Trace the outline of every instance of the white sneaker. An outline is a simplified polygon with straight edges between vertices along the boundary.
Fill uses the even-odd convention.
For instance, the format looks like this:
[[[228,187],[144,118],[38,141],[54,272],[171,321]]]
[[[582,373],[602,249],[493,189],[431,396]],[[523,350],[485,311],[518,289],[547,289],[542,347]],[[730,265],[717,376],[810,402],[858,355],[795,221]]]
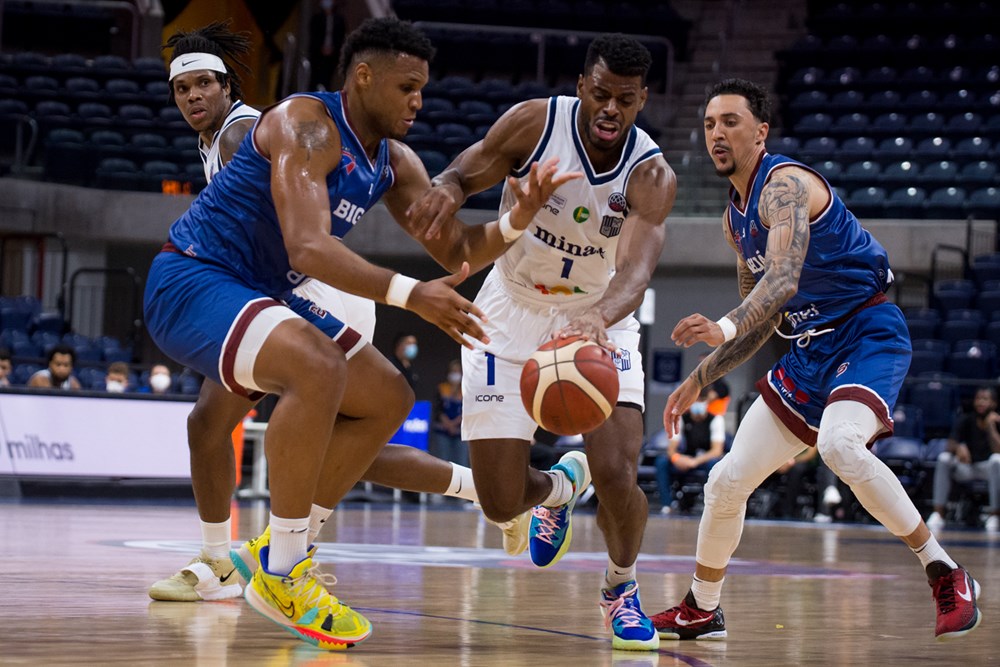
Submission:
[[[500,528],[503,535],[502,542],[504,550],[509,556],[516,556],[524,552],[528,547],[529,541],[530,511],[527,511],[509,521],[493,524]]]
[[[842,501],[842,497],[839,491],[835,485],[830,485],[824,490],[823,499],[823,504],[830,506],[834,506],[839,505]]]
[[[148,592],[152,599],[166,601],[182,601],[221,600],[239,597],[243,592],[240,577],[230,557],[213,558],[202,552],[184,568],[169,578],[154,583]]]
[[[930,515],[926,521],[927,526],[933,534],[938,535],[945,527],[945,521],[939,513],[935,511]]]
[[[826,524],[832,522],[832,518],[828,515],[821,513],[816,513],[813,518],[814,523],[822,523]]]
[[[986,532],[993,534],[1000,532],[1000,516],[994,514],[989,516],[985,523]]]

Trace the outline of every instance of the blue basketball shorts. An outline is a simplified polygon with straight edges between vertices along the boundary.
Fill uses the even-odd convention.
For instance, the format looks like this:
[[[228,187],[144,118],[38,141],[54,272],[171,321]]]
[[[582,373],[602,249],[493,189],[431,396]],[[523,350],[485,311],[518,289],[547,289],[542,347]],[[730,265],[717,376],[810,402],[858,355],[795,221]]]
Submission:
[[[794,343],[791,348],[756,385],[767,405],[793,434],[809,445],[815,445],[823,410],[830,403],[843,400],[856,401],[868,406],[885,428],[877,437],[889,437],[893,431],[892,412],[910,363],[911,345],[907,327],[901,311],[893,304],[887,302],[860,310],[829,333],[810,338],[803,348]]]
[[[147,329],[160,349],[176,361],[218,382],[232,392],[253,399],[260,398],[264,393],[253,381],[253,368],[256,357],[268,336],[278,324],[289,319],[304,318],[341,346],[348,358],[364,346],[360,335],[324,309],[307,299],[294,295],[279,300],[247,285],[237,276],[221,267],[186,256],[175,251],[163,251],[154,260],[146,283],[144,308]]]

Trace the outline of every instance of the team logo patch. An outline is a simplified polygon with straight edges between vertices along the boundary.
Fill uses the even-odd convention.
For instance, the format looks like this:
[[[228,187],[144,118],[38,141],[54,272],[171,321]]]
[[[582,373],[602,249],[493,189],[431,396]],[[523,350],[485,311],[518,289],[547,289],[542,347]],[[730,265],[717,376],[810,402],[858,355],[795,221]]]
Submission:
[[[627,201],[623,193],[617,192],[611,195],[608,200],[608,206],[612,211],[620,213],[627,211]]]
[[[579,223],[583,223],[587,221],[590,216],[590,211],[585,207],[580,206],[573,210],[573,218],[575,222]]]
[[[309,311],[321,319],[325,318],[327,314],[327,311],[315,304],[310,304]]]
[[[836,372],[836,377],[838,377],[844,373],[848,368],[850,364],[849,362],[846,362],[841,364],[838,368]]]
[[[620,234],[624,218],[615,216],[603,216],[601,225],[599,231],[601,235],[610,238],[614,237]]]
[[[615,365],[620,372],[628,371],[631,367],[630,351],[621,348],[615,352],[613,356],[613,360]]]
[[[348,160],[344,167],[347,174],[350,175],[356,167],[356,162],[355,158],[351,152],[345,148],[342,148],[342,156]]]

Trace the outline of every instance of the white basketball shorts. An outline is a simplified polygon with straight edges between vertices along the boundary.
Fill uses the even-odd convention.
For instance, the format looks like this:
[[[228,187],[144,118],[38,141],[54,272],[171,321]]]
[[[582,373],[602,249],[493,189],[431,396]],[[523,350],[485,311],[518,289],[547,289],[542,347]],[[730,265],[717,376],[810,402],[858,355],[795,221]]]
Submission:
[[[372,300],[336,289],[315,279],[309,279],[295,289],[294,294],[311,301],[330,313],[336,318],[347,324],[361,335],[364,343],[372,343],[376,321],[375,304]]]
[[[579,307],[548,306],[526,303],[503,288],[495,274],[490,273],[474,302],[489,318],[483,327],[490,340],[489,346],[474,349],[462,348],[463,383],[463,406],[462,437],[464,441],[487,439],[517,439],[530,441],[537,425],[523,406],[520,391],[520,374],[525,362],[553,333],[566,325],[580,311]],[[618,402],[643,407],[644,379],[642,360],[639,348],[639,322],[631,315],[607,328],[608,339],[617,347],[615,363],[618,368],[620,388]]]

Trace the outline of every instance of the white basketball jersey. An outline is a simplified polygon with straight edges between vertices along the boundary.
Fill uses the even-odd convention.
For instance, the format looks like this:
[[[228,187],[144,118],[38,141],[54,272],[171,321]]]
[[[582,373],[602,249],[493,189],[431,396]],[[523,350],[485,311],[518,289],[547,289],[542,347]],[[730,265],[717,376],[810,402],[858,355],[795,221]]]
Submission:
[[[530,157],[514,174],[522,182],[526,182],[532,162],[542,163],[551,157],[559,157],[558,169],[562,172],[581,171],[585,176],[562,185],[539,211],[523,235],[495,263],[494,269],[509,292],[535,303],[557,305],[584,305],[600,298],[614,273],[617,243],[630,208],[625,197],[629,176],[637,165],[660,154],[661,150],[645,132],[633,125],[623,146],[621,158],[615,167],[606,173],[596,174],[580,139],[577,122],[580,100],[574,97],[559,96],[549,99],[547,120],[540,141]],[[517,200],[505,182],[500,209],[501,214],[511,209]]]
[[[207,146],[199,137],[199,150],[203,163],[206,178],[209,182],[224,166],[220,154],[220,144],[219,139],[226,130],[235,122],[249,118],[256,120],[261,115],[260,111],[237,100],[232,105],[220,129],[214,133],[211,145]]]

